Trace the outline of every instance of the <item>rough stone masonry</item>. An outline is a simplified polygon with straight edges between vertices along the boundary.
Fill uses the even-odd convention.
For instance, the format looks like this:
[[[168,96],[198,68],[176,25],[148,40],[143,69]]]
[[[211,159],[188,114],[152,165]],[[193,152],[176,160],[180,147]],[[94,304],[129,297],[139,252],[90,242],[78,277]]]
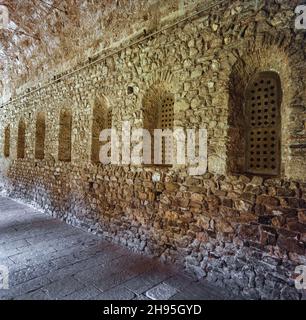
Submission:
[[[0,166],[1,188],[11,197],[34,203],[48,213],[103,237],[149,255],[159,256],[162,260],[182,265],[199,278],[205,278],[219,286],[231,288],[233,294],[255,299],[301,299],[302,291],[294,288],[295,266],[306,265],[305,245],[306,241],[306,131],[305,31],[294,29],[295,8],[299,1],[270,1],[250,1],[173,1],[178,11],[148,30],[63,71],[59,65],[57,74],[23,90],[17,90],[0,109]],[[166,96],[173,99],[173,125],[188,128],[208,128],[208,172],[201,176],[189,176],[185,166],[147,166],[103,165],[96,161],[97,140],[100,129],[109,125],[120,129],[123,121],[130,121],[134,128],[144,128],[154,117],[155,109]],[[275,136],[281,142],[278,157],[279,170],[277,174],[253,174],[246,169],[245,153],[248,149],[246,131],[246,93],[253,78],[267,72],[273,72],[279,79],[281,89],[279,113]],[[151,178],[160,172],[160,181]]]

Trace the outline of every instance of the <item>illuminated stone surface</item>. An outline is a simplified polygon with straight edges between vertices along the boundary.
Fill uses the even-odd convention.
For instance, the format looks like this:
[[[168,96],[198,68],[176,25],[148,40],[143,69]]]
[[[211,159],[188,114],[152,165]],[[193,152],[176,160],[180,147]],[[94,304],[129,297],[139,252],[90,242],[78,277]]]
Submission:
[[[0,98],[4,103],[0,109],[0,189],[10,197],[34,204],[44,212],[111,242],[183,267],[198,278],[207,280],[214,286],[225,287],[235,295],[253,299],[301,299],[302,293],[294,288],[295,266],[306,265],[306,154],[305,115],[306,95],[305,68],[306,64],[305,31],[295,29],[295,10],[298,0],[234,1],[173,0],[121,1],[53,0],[53,7],[41,1],[10,0],[11,20],[20,28],[13,34],[13,30],[1,30],[0,67]],[[206,128],[208,136],[208,173],[190,177],[187,166],[102,165],[98,162],[100,129],[111,126],[119,129],[127,119],[133,128],[148,128],[157,125],[164,127]],[[81,269],[75,281],[70,281],[70,272],[63,281],[68,282],[66,294],[79,286],[78,282],[95,283],[98,290],[103,291],[130,277],[129,259],[125,260],[127,271],[110,279],[97,266],[93,274]],[[52,247],[32,243],[33,250],[19,254],[18,247],[12,249],[17,264],[24,264],[33,259],[42,263],[39,273],[49,269],[44,260],[57,255]],[[41,234],[42,241],[56,242],[57,249],[63,245],[51,231],[55,221],[45,221],[45,234]],[[159,284],[146,278],[141,284],[126,282],[144,298],[143,293]],[[277,84],[277,91],[261,78],[267,72],[272,72]],[[52,263],[64,264],[74,260],[69,254]],[[49,294],[60,295],[57,284],[50,283]],[[64,243],[76,244],[80,235],[70,235]],[[96,291],[90,286],[80,289],[85,297]],[[246,131],[247,125],[256,126],[256,130]],[[265,122],[272,126],[269,135]],[[26,246],[23,238],[17,246]],[[48,275],[56,282],[56,273]]]

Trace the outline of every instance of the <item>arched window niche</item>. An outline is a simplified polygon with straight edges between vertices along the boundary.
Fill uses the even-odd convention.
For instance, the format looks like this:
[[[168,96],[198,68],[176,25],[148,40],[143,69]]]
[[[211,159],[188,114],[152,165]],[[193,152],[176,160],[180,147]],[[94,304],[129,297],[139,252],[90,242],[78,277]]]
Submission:
[[[20,119],[18,126],[18,130],[17,145],[17,157],[18,159],[22,159],[25,158],[25,143],[26,125],[24,119]]]
[[[262,71],[255,74],[247,83],[245,87],[241,80],[232,79],[232,89],[230,93],[230,137],[229,162],[232,173],[244,173],[252,175],[273,176],[278,176],[281,172],[281,141],[282,133],[281,114],[282,92],[281,81],[278,73],[271,71]]]
[[[158,84],[151,87],[145,94],[143,100],[143,119],[144,129],[147,129],[151,135],[151,165],[172,166],[173,162],[173,153],[174,143],[172,137],[168,137],[167,134],[164,135],[165,130],[170,129],[171,133],[174,126],[174,102],[175,104],[174,94],[162,84]],[[161,140],[157,141],[154,137],[154,129],[159,129],[163,130],[163,134]],[[154,150],[157,146],[160,150],[160,164],[154,156]]]
[[[110,129],[112,126],[112,110],[109,105],[108,100],[103,94],[95,99],[93,106],[92,115],[92,131],[91,154],[91,161],[94,163],[99,163],[99,156],[101,145],[100,139],[100,134],[103,129]]]
[[[45,134],[46,128],[45,119],[45,115],[42,111],[37,114],[36,123],[35,143],[35,159],[41,160],[44,159],[45,151]]]
[[[247,87],[246,94],[245,112],[246,124],[245,132],[246,136],[246,155],[245,164],[247,173],[262,175],[279,175],[281,162],[281,115],[280,110],[282,95],[280,78],[277,73],[268,71],[259,73],[250,81]]]
[[[58,148],[58,160],[61,161],[69,162],[71,161],[72,137],[72,116],[71,111],[67,109],[63,109],[60,113],[59,126]]]
[[[10,156],[10,125],[8,125],[5,127],[4,134],[4,156],[5,158],[9,158]]]

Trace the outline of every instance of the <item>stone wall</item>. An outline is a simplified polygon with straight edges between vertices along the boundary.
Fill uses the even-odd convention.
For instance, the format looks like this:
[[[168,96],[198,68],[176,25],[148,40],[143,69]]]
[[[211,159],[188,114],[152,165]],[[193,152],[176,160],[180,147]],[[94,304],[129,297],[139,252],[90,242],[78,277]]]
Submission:
[[[294,3],[290,1],[268,1],[256,8],[254,2],[229,1],[213,7],[116,52],[96,58],[96,62],[58,77],[43,86],[16,97],[1,109],[0,139],[1,157],[1,186],[12,196],[33,202],[52,215],[140,251],[159,256],[164,260],[183,265],[198,277],[205,277],[221,286],[229,286],[234,294],[240,294],[250,298],[300,298],[301,293],[294,288],[294,267],[306,263],[305,249],[306,237],[305,80],[303,76],[305,68],[304,34],[294,30]],[[147,101],[156,101],[163,91],[174,98],[174,125],[189,128],[208,128],[208,173],[202,176],[189,176],[186,168],[182,166],[165,167],[114,165],[104,165],[97,163],[92,151],[97,138],[98,124],[106,122],[110,111],[113,126],[120,129],[123,121],[128,120],[137,128],[146,126],[144,119],[149,119]],[[240,163],[242,133],[237,124],[243,113],[244,93],[251,78],[260,71],[273,71],[278,73],[282,84],[281,173],[276,177],[265,177],[246,175]],[[45,117],[45,138],[44,159],[35,158],[35,140],[38,118]],[[63,131],[66,142],[68,138],[62,127],[67,114],[71,116],[71,160],[64,149],[65,158],[61,157]],[[16,157],[21,154],[18,129],[25,124],[25,157]],[[6,157],[8,148],[5,139],[9,127],[10,157]],[[104,116],[97,118],[95,110],[104,110]]]

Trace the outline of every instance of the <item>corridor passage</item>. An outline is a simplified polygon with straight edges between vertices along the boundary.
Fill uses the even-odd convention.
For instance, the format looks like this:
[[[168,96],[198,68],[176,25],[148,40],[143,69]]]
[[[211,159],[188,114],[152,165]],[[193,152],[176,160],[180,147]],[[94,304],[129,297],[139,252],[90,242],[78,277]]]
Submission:
[[[116,299],[122,299],[126,300],[137,299],[226,299],[230,296],[204,281],[199,282],[173,268],[163,265],[157,260],[134,253],[125,248],[106,242],[99,237],[68,225],[34,209],[7,198],[0,197],[0,268],[9,270],[9,289],[0,289],[0,299],[24,299],[28,300],[63,299],[99,299],[103,300]],[[4,278],[0,276],[0,283],[4,284]]]

